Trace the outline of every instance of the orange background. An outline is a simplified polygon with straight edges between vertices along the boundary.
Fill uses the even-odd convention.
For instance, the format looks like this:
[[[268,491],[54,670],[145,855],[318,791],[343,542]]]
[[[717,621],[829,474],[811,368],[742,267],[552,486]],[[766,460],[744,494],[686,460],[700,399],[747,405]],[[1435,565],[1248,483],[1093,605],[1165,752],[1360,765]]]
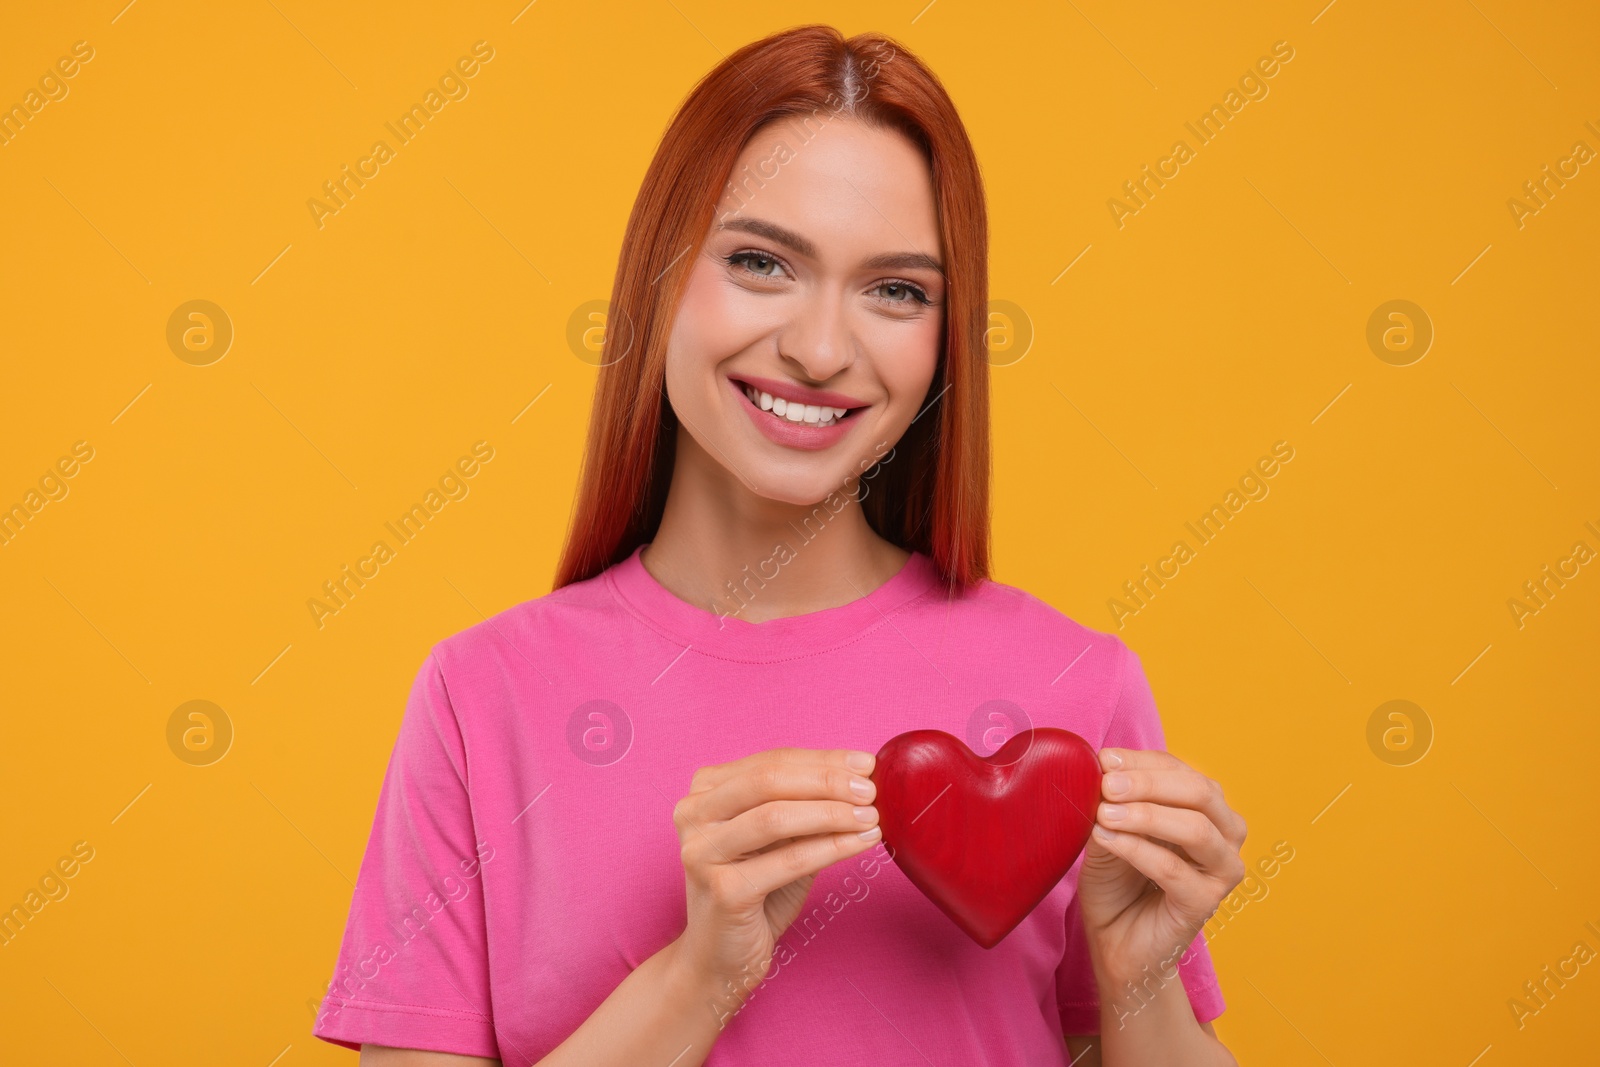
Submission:
[[[94,854],[0,954],[7,1058],[88,1064],[352,1062],[311,1036],[406,692],[431,643],[547,589],[569,510],[595,370],[566,339],[574,311],[606,297],[630,200],[670,113],[697,76],[739,45],[799,20],[891,33],[938,71],[967,120],[989,183],[995,316],[996,574],[1141,653],[1175,752],[1220,781],[1250,824],[1249,862],[1286,842],[1294,857],[1228,907],[1211,943],[1229,1005],[1217,1031],[1244,1064],[1548,1064],[1594,1057],[1600,966],[1585,966],[1519,1026],[1507,1003],[1583,943],[1600,953],[1600,868],[1594,847],[1599,568],[1591,561],[1520,625],[1507,603],[1580,542],[1600,551],[1594,324],[1600,169],[1592,160],[1521,224],[1507,203],[1581,141],[1600,151],[1599,17],[1585,5],[1310,3],[1164,11],[1113,3],[880,5],[711,3],[211,4],[114,1],[10,13],[0,40],[0,105],[19,101],[81,40],[94,55],[1,151],[0,336],[8,414],[0,427],[0,507],[20,502],[79,440],[94,454],[0,551],[6,682],[0,906],[18,902],[81,840]],[[469,487],[320,629],[305,606],[479,440],[494,450]],[[481,39],[494,51],[449,104],[320,229],[306,206]],[[214,302],[234,330],[223,358],[194,366],[168,345],[168,319],[189,300]],[[1281,40],[1294,54],[1209,145],[1185,130]],[[1281,440],[1294,454],[1209,545],[1185,530]],[[1391,299],[1415,304],[1435,334],[1423,358],[1368,346],[1368,318]],[[1183,138],[1195,156],[1119,228],[1107,202]],[[1107,603],[1182,538],[1195,555],[1120,628]],[[224,757],[203,767],[206,737],[168,733],[176,709],[194,699],[214,703],[234,734]]]

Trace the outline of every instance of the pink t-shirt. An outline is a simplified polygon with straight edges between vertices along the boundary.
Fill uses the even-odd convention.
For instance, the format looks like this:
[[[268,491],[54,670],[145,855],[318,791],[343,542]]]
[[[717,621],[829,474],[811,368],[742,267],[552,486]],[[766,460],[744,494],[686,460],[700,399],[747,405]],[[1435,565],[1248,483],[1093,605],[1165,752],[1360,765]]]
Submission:
[[[385,777],[332,980],[313,1034],[346,1047],[376,1044],[500,1058],[507,1065],[531,1065],[568,1038],[632,970],[686,928],[685,884],[671,812],[697,768],[779,746],[876,750],[893,735],[913,729],[944,729],[985,755],[1026,725],[1066,727],[1097,748],[1164,749],[1163,729],[1139,658],[1114,635],[1088,629],[1020,589],[994,582],[950,599],[929,557],[916,552],[895,576],[863,599],[804,615],[753,623],[681,601],[650,576],[636,552],[600,575],[523,603],[435,644],[414,681]],[[820,872],[803,913],[781,938],[774,971],[724,1027],[706,1062],[711,1067],[788,1063],[922,1067],[1067,1064],[1063,1034],[1099,1032],[1097,995],[1075,894],[1081,857],[1040,905],[992,950],[979,947],[905,879],[880,845]],[[1197,1020],[1215,1019],[1225,1006],[1202,933],[1178,965]]]

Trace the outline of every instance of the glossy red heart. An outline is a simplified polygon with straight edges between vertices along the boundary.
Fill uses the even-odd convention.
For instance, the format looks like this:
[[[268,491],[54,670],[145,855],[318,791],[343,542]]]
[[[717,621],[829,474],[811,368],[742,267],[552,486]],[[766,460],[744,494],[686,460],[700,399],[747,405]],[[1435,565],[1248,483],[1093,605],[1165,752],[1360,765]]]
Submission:
[[[885,847],[907,878],[979,945],[992,948],[1023,920],[1064,876],[1088,841],[1101,793],[1101,772],[1096,751],[1079,735],[1060,728],[1040,727],[1020,731],[990,757],[980,757],[954,736],[938,730],[914,730],[892,738],[878,751],[873,777]]]

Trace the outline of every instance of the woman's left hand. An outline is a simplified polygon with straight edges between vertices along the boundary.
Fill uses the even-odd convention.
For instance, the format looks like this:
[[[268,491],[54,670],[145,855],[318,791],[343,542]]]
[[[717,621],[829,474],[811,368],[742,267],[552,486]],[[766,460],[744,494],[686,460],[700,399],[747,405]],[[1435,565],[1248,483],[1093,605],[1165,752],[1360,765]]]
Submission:
[[[1246,821],[1225,803],[1220,785],[1165,751],[1116,748],[1100,750],[1103,796],[1080,870],[1077,892],[1086,934],[1101,977],[1114,987],[1128,980],[1141,981],[1146,967],[1170,977],[1180,958],[1228,893],[1239,884],[1247,870],[1239,854],[1246,836]],[[1108,828],[1112,833],[1109,842],[1100,835]]]

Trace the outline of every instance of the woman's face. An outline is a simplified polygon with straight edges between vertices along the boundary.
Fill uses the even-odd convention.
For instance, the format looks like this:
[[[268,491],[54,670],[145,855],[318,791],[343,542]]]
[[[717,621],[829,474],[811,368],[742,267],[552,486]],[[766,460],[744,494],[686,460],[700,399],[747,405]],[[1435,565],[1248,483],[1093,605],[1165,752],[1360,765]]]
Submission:
[[[667,354],[666,387],[674,411],[701,451],[754,493],[772,500],[810,506],[836,491],[851,494],[862,471],[887,454],[927,401],[942,341],[946,286],[931,174],[919,151],[901,134],[834,116],[802,142],[789,122],[773,123],[757,132],[738,158],[674,318]]]

